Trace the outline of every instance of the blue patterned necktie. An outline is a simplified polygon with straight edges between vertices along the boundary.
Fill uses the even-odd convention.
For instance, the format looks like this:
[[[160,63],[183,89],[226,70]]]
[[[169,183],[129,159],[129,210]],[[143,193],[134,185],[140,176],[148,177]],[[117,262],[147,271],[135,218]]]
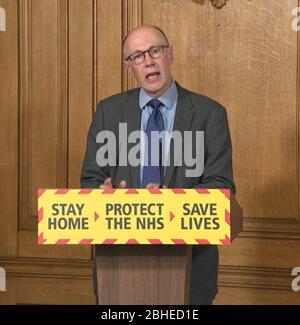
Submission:
[[[164,129],[164,125],[162,115],[159,108],[163,105],[158,99],[152,99],[146,104],[152,107],[152,111],[147,123],[146,131],[148,142],[148,161],[146,161],[146,166],[143,167],[142,188],[146,188],[149,183],[152,183],[162,185],[162,178],[163,174],[162,167],[162,144],[160,139],[158,146],[154,147],[156,143],[151,144],[151,132],[155,131],[162,132]],[[151,159],[151,149],[153,150],[152,156],[153,155],[155,156],[154,163]],[[146,148],[147,151],[147,145]]]

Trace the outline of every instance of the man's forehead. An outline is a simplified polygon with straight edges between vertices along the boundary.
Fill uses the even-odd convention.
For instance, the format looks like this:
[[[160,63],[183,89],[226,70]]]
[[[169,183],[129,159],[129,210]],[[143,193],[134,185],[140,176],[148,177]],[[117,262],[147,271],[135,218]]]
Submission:
[[[143,50],[144,48],[145,47],[153,45],[158,45],[164,42],[164,38],[162,34],[157,30],[154,28],[147,28],[143,27],[138,29],[131,32],[126,41],[126,45],[127,49],[139,49]]]

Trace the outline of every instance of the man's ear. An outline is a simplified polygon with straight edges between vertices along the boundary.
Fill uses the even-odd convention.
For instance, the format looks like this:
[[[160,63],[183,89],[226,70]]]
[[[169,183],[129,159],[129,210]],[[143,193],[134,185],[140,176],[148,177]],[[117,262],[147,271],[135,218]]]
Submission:
[[[132,69],[131,65],[125,60],[123,60],[124,66],[130,76],[133,76]]]
[[[171,45],[167,48],[168,52],[168,55],[170,64],[172,64],[174,60],[173,46]]]

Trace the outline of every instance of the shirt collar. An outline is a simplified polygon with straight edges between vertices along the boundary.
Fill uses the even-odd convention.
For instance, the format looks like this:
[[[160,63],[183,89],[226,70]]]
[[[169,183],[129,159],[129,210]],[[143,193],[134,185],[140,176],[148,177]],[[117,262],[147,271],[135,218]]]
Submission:
[[[174,107],[176,102],[178,98],[178,92],[177,87],[174,80],[173,80],[169,88],[159,97],[156,99],[160,100],[167,109],[170,110]],[[139,105],[141,110],[145,107],[148,102],[152,99],[145,91],[142,87],[140,90],[139,97]]]

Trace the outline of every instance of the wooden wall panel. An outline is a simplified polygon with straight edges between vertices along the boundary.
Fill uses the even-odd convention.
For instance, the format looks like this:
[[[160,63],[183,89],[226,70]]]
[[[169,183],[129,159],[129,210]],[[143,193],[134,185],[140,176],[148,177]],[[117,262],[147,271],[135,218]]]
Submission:
[[[276,238],[272,239],[271,238],[245,237],[242,235],[229,247],[221,247],[220,250],[222,252],[220,260],[222,265],[238,266],[241,265],[253,267],[286,268],[290,272],[292,268],[300,264],[300,260],[299,239],[280,239]]]
[[[91,252],[89,247],[85,246],[79,246],[69,245],[61,246],[49,245],[45,245],[41,246],[37,244],[37,230],[21,230],[18,234],[18,240],[19,244],[18,248],[19,256],[24,257],[47,258],[66,258],[71,260],[74,259],[91,259]]]
[[[216,99],[226,106],[229,118],[234,150],[234,170],[239,199],[246,213],[246,217],[295,218],[298,214],[297,143],[296,71],[297,59],[297,34],[291,28],[291,10],[299,4],[297,0],[287,2],[274,0],[250,1],[237,0],[229,3],[218,11],[206,1],[204,5],[197,1],[173,0],[163,0],[159,6],[156,0],[143,1],[143,22],[162,26],[170,37],[175,53],[175,76],[182,85]],[[177,32],[180,24],[180,33]]]
[[[61,114],[65,108],[59,105],[60,92],[59,83],[59,67],[60,55],[58,48],[59,23],[58,18],[58,1],[36,0],[25,0],[20,2],[20,20],[21,24],[20,55],[20,142],[20,218],[19,222],[21,229],[34,229],[36,225],[37,206],[36,204],[37,188],[42,187],[54,188],[58,186],[58,170],[60,165],[59,148],[60,143],[59,124]]]
[[[18,284],[17,297],[18,304],[49,304],[54,305],[69,304],[84,305],[95,304],[95,300],[93,299],[92,288],[92,279],[84,280],[76,279],[72,279],[68,278],[25,278]]]
[[[68,142],[69,123],[72,127],[72,131],[78,129],[81,120],[74,126],[72,117],[68,122],[68,57],[69,50],[68,45],[68,24],[69,20],[68,13],[68,1],[24,0],[20,2],[20,100],[20,154],[19,158],[20,168],[20,212],[19,223],[20,227],[19,236],[19,255],[25,257],[33,256],[38,257],[56,257],[75,258],[79,256],[86,259],[91,257],[90,249],[86,247],[39,247],[36,240],[37,236],[36,230],[37,198],[37,188],[50,188],[67,187],[68,159],[69,154],[72,160],[71,166],[75,165],[79,171],[79,159],[72,159],[73,152],[68,150],[68,143],[73,150],[74,137]],[[79,172],[74,176],[71,167],[72,183],[78,185]],[[78,56],[80,60],[80,51],[77,51]],[[92,80],[92,72],[90,71],[89,75]],[[87,36],[92,37],[89,32]]]
[[[269,268],[269,275],[278,268],[283,270],[286,278],[291,280],[290,271],[300,262],[299,247],[300,234],[299,213],[299,168],[298,145],[299,141],[297,76],[298,66],[298,37],[291,27],[293,8],[298,6],[298,0],[284,1],[246,1],[240,0],[229,2],[220,10],[215,10],[208,1],[163,0],[158,3],[156,0],[142,1],[142,23],[158,25],[164,29],[174,46],[175,60],[174,65],[175,77],[182,85],[215,99],[226,107],[228,115],[233,144],[234,171],[237,190],[237,197],[245,212],[245,230],[232,246],[220,248],[221,254],[221,293],[217,299],[218,303],[237,302],[237,294],[244,295],[243,303],[271,303],[282,302],[285,298],[300,302],[300,297],[290,294],[287,287],[272,297],[271,293],[276,287],[276,279],[269,286],[270,291],[265,293],[262,299],[256,299],[251,290],[246,290],[247,282],[258,281],[259,275],[255,272],[250,272],[247,278],[243,278],[235,289],[236,299],[230,299],[231,288],[226,272],[231,272],[234,277],[238,277],[242,274],[239,268]],[[260,293],[263,289],[263,283],[259,282],[253,292]],[[225,272],[224,267],[231,268]]]
[[[219,291],[214,303],[217,304],[299,304],[300,302],[299,292],[294,292],[291,288],[292,277],[290,269],[244,267],[224,266],[220,268],[219,281]]]
[[[92,250],[88,247],[64,247],[38,246],[36,228],[36,188],[41,187],[79,187],[79,180],[82,161],[85,148],[87,131],[92,118],[92,114],[99,99],[120,91],[122,86],[122,61],[121,54],[122,32],[122,2],[117,0],[113,1],[74,1],[62,0],[50,1],[22,0],[14,7],[16,18],[19,9],[19,27],[20,88],[19,95],[20,153],[19,157],[20,173],[20,216],[12,209],[15,228],[19,219],[18,241],[14,241],[16,248],[18,243],[18,255],[23,258],[30,258],[30,262],[22,272],[16,273],[17,266],[13,264],[8,276],[16,288],[14,298],[19,303],[55,303],[94,303],[91,276],[87,279],[81,280],[79,274],[72,279],[65,275],[63,280],[57,280],[62,276],[59,269],[56,274],[50,275],[46,272],[55,265],[54,261],[63,259],[65,264],[74,269],[73,260],[90,260]],[[30,264],[40,264],[44,279],[40,281],[40,274],[30,273]],[[40,295],[41,288],[45,289],[40,297],[34,297],[29,289],[32,285]],[[17,59],[17,36],[15,36],[16,45],[15,50]],[[12,147],[16,152],[18,147],[16,142]],[[10,66],[12,71],[17,68],[17,64]],[[91,272],[91,264],[84,267]],[[106,34],[108,23],[112,26]],[[12,98],[18,99],[16,92]],[[17,128],[13,134],[17,138]]]
[[[69,5],[69,83],[69,111],[68,119],[69,123],[68,134],[68,186],[71,188],[80,188],[80,175],[82,162],[86,144],[87,132],[92,118],[93,106],[93,73],[95,73],[93,63],[93,18],[93,1],[86,1],[74,0]]]
[[[95,14],[95,18],[97,22],[95,28],[96,36],[95,34],[96,64],[96,92],[95,96],[97,101],[104,98],[120,92],[122,91],[122,57],[121,53],[122,45],[122,1],[118,0],[103,1],[97,0],[94,8]]]
[[[21,258],[14,258],[6,259],[0,258],[0,263],[6,269],[7,275],[7,291],[4,293],[0,293],[0,304],[12,304],[16,303],[21,304],[93,304],[95,303],[92,291],[92,277],[91,262],[74,259],[71,261],[67,259]]]
[[[0,165],[0,204],[1,208],[0,215],[0,256],[16,256],[17,252],[17,227],[18,201],[18,162],[17,158],[18,152],[18,74],[18,61],[17,24],[17,0],[0,0],[0,7],[5,7],[7,19],[5,32],[0,32],[0,72],[1,76],[0,81],[0,150],[1,154]]]
[[[87,133],[92,118],[94,85],[93,78],[95,71],[93,56],[94,39],[93,28],[94,28],[93,1],[84,1],[76,0],[69,3],[68,21],[69,23],[68,73],[69,89],[68,97],[69,101],[68,106],[68,134],[68,188],[80,188],[80,177],[82,162],[85,150]],[[79,255],[83,258],[91,259],[91,251],[90,247],[82,246],[72,247],[72,258]]]

